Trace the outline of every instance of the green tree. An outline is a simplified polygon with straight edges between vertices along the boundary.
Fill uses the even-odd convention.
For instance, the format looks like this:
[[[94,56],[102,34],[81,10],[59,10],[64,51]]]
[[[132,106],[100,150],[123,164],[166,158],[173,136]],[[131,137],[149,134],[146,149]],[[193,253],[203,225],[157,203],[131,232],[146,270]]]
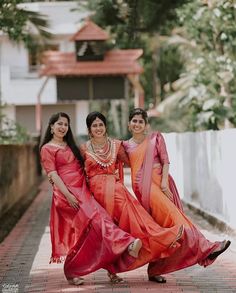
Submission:
[[[145,105],[147,108],[150,103],[155,104],[157,96],[160,95],[157,77],[157,66],[160,46],[159,39],[159,34],[166,33],[170,31],[173,26],[176,15],[175,9],[189,1],[185,0],[172,1],[170,0],[163,0],[159,1],[153,0],[90,0],[87,7],[91,10],[96,12],[93,19],[97,24],[110,30],[110,32],[114,39],[113,42],[113,46],[120,48],[144,48],[144,54],[142,58],[144,69],[144,73],[141,78],[145,89]]]
[[[33,39],[37,38],[38,41],[42,41],[50,37],[50,35],[47,30],[48,28],[48,21],[46,17],[40,13],[23,9],[21,5],[24,1],[20,0],[1,0],[0,21],[0,30],[8,36],[12,40],[16,42],[23,42],[28,48]],[[35,34],[36,31],[39,34]]]
[[[192,82],[186,95],[183,99],[181,105],[192,108],[192,127],[194,130],[201,129],[219,129],[229,126],[229,121],[235,125],[236,116],[235,99],[236,99],[234,78],[236,71],[236,29],[235,25],[236,17],[235,13],[236,1],[229,0],[205,1],[196,0],[185,5],[177,10],[178,17],[183,30],[182,35],[188,42],[192,44],[192,50],[188,50],[186,61],[186,74],[193,76]],[[186,46],[182,44],[182,50],[186,52]]]
[[[100,25],[106,26],[110,27],[112,32],[119,34],[125,38],[127,42],[126,46],[131,44],[134,48],[142,33],[152,34],[152,33],[168,31],[172,27],[173,21],[176,17],[175,9],[189,1],[185,0],[171,1],[173,0],[163,0],[159,1],[153,0],[90,0],[88,3],[88,8],[97,12],[94,16],[94,20]]]
[[[164,87],[168,82],[170,86],[170,90],[173,90],[172,85],[172,83],[178,79],[184,68],[181,54],[180,54],[177,46],[166,46],[164,45],[160,48],[159,53],[157,67],[157,75],[160,81],[160,85],[161,93],[160,91],[161,100],[164,100],[165,96],[165,92]]]

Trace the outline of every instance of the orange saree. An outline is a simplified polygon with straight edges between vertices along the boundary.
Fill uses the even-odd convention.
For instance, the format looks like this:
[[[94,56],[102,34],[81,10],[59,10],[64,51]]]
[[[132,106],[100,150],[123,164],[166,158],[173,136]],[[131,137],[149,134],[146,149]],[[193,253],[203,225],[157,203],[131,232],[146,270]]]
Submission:
[[[183,212],[180,205],[177,209],[178,204],[171,201],[162,191],[160,187],[162,176],[162,165],[169,162],[164,140],[163,136],[159,133],[153,133],[152,135],[146,138],[143,142],[139,144],[129,141],[124,142],[124,146],[129,156],[131,168],[133,190],[140,202],[149,212],[154,220],[162,227],[168,228],[177,225],[184,225],[184,234],[181,240],[181,246],[174,254],[167,258],[162,258],[149,266],[149,271],[150,275],[167,273],[181,269],[198,263],[200,265],[206,266],[210,264],[214,261],[207,258],[211,253],[220,249],[220,242],[213,243],[207,240],[186,216]],[[177,192],[176,187],[172,185],[171,189],[172,193]],[[154,142],[154,147],[151,152],[150,144]],[[169,179],[169,185],[174,184]]]
[[[120,177],[119,166],[120,159],[124,160],[125,153],[120,141],[109,139],[111,150],[111,160],[102,160],[94,152],[89,142],[81,147],[85,162],[85,169],[87,176],[90,190],[93,194],[96,200],[106,209],[113,219],[114,222],[123,230],[129,233],[134,237],[142,240],[143,246],[140,252],[139,257],[130,267],[129,269],[133,269],[157,259],[167,257],[174,253],[179,246],[178,240],[182,235],[182,225],[174,225],[170,228],[162,228],[156,223],[140,204],[129,192],[124,185]]]

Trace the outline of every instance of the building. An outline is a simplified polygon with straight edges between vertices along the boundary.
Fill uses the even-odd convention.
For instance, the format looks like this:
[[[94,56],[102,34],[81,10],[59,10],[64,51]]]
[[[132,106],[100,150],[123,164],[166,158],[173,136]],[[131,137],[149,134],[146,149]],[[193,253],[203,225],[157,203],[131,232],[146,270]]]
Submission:
[[[54,35],[48,46],[49,50],[43,53],[38,59],[30,56],[28,51],[22,46],[13,44],[4,36],[1,42],[1,77],[2,101],[7,105],[4,110],[6,114],[28,129],[32,133],[36,133],[45,128],[49,116],[53,113],[59,111],[67,112],[71,117],[73,131],[78,135],[85,135],[87,131],[85,124],[85,118],[89,112],[92,101],[102,99],[115,101],[120,100],[127,115],[127,104],[130,94],[130,88],[133,89],[133,96],[138,106],[143,99],[142,87],[139,82],[139,75],[142,71],[142,67],[136,61],[142,54],[142,50],[106,50],[106,42],[109,37],[107,33],[91,21],[87,20],[81,25],[81,21],[88,13],[71,12],[71,8],[77,8],[76,2],[40,2],[36,3],[28,3],[27,8],[47,15],[51,23],[50,32]],[[115,125],[117,129],[121,126]]]

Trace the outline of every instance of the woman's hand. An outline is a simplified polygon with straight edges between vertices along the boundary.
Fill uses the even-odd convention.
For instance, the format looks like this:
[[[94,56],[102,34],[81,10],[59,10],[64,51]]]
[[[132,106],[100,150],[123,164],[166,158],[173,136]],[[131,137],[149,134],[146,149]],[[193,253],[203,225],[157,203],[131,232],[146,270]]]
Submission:
[[[67,200],[70,206],[76,209],[78,209],[80,208],[79,203],[80,205],[80,201],[70,192],[68,188],[64,183],[60,176],[58,175],[56,171],[53,171],[48,174],[48,179],[51,184],[56,186],[65,197]]]
[[[173,201],[173,195],[170,190],[167,182],[168,181],[162,180],[161,185],[161,189],[164,194],[172,201]]]
[[[162,177],[161,184],[161,190],[164,192],[168,190],[168,181],[163,178]]]
[[[75,196],[73,194],[69,193],[65,196],[67,200],[68,201],[70,206],[76,209],[79,209],[80,208],[79,203],[79,202]]]

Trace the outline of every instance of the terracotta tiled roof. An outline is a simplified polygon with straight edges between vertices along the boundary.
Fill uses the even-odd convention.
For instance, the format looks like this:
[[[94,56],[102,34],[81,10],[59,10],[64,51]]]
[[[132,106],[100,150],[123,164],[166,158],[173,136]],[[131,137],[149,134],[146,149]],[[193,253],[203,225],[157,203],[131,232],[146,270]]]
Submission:
[[[48,51],[44,53],[43,61],[44,65],[43,65],[41,70],[40,75],[51,76],[64,76],[69,75],[74,76],[78,76],[111,75],[118,75],[137,74],[141,73],[143,69],[140,64],[136,61],[143,53],[142,49],[131,49],[127,50],[112,50],[106,52],[103,61],[83,61],[77,62],[76,57],[74,52],[70,53],[66,53],[55,51]]]
[[[72,36],[71,40],[74,41],[80,41],[97,40],[105,40],[109,39],[109,36],[107,32],[102,29],[93,22],[89,20],[86,21],[86,22],[79,31]]]

